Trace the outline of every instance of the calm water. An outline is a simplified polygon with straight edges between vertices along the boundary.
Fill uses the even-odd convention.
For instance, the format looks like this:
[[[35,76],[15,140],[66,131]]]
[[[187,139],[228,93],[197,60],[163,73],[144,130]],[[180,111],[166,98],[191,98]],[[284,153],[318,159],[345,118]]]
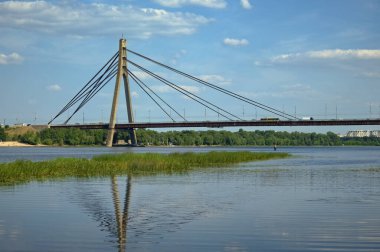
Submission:
[[[380,251],[380,172],[369,172],[364,169],[380,167],[380,147],[347,147],[343,148],[286,148],[280,149],[295,155],[288,159],[248,163],[231,168],[209,169],[181,175],[144,177],[120,177],[84,180],[74,179],[40,183],[36,182],[12,187],[0,187],[0,251]],[[226,148],[131,148],[0,148],[0,162],[7,162],[17,159],[45,160],[59,156],[90,157],[95,154],[130,151],[135,152],[154,151],[158,152],[226,150]],[[270,151],[264,148],[246,148],[251,150]],[[245,148],[233,148],[228,150],[240,150]]]

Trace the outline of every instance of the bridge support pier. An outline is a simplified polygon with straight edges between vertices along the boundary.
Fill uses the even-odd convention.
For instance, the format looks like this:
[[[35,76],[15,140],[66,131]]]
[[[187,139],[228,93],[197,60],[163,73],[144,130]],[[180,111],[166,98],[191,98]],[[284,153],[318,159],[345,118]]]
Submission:
[[[129,123],[134,123],[134,118],[133,114],[131,97],[127,67],[127,48],[126,50],[127,43],[126,39],[123,38],[119,40],[119,49],[118,70],[116,80],[114,93],[112,106],[107,137],[106,144],[107,147],[112,147],[113,143],[113,139],[115,131],[116,118],[117,110],[118,99],[120,90],[121,81],[123,78],[124,85],[126,102],[128,118]],[[137,140],[135,130],[134,128],[130,128],[129,133],[132,145],[137,145]]]

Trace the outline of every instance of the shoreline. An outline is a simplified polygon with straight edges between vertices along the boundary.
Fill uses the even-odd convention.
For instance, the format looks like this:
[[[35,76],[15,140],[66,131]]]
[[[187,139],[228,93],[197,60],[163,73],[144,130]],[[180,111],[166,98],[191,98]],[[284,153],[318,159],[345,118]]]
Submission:
[[[104,147],[104,145],[61,145],[63,146],[55,145],[47,145],[41,144],[35,145],[27,144],[16,141],[0,141],[0,148],[3,147],[80,147],[78,148],[85,147]],[[267,145],[198,145],[200,146],[194,145],[145,145],[143,146],[135,146],[138,147],[149,147],[153,148],[156,147],[179,148],[196,147],[200,148],[215,147],[253,147],[258,148],[262,147],[273,148],[273,146]],[[376,145],[333,145],[329,146],[325,145],[286,145],[282,146],[277,144],[277,148],[288,147],[362,147],[380,147],[380,146]],[[124,146],[112,146],[115,147],[136,147],[134,146],[130,146],[122,145]]]
[[[22,143],[15,141],[2,141],[4,142],[0,142],[0,147],[33,147],[46,146],[44,145],[33,145]]]

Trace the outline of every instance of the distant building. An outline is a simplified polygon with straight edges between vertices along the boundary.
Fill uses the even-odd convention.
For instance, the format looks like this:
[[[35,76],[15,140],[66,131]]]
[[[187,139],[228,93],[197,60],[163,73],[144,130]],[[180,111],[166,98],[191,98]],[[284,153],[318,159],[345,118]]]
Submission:
[[[29,125],[26,123],[16,123],[18,124],[14,124],[14,127],[25,127]]]
[[[378,130],[357,130],[355,131],[351,131],[347,132],[346,137],[380,137],[380,131]]]

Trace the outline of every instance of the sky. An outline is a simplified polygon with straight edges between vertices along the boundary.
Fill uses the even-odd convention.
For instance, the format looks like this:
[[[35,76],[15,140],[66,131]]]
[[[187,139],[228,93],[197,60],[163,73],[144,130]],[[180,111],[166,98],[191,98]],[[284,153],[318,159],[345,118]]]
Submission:
[[[264,104],[298,117],[312,117],[316,119],[357,118],[380,118],[380,0],[317,0],[313,1],[295,0],[128,0],[119,1],[64,0],[58,1],[0,1],[0,122],[7,124],[21,123],[46,124],[65,105],[107,61],[118,49],[119,38],[124,37],[128,42],[128,48],[168,65]],[[133,55],[128,55],[129,59],[151,70],[203,98],[212,102],[247,121],[274,115],[211,90],[151,64]],[[132,71],[188,120],[224,120],[217,113],[195,103],[188,98],[130,66]],[[87,123],[108,122],[110,113],[115,80],[113,80],[72,119],[72,123]],[[132,102],[136,121],[170,121],[165,115],[135,83],[131,81]],[[119,100],[118,122],[127,122],[125,100],[122,95]],[[61,123],[66,120],[73,108],[54,122]],[[372,125],[368,128],[354,127],[350,129],[380,129]],[[337,132],[349,129],[322,128]],[[301,131],[320,131],[320,129],[293,129]]]

